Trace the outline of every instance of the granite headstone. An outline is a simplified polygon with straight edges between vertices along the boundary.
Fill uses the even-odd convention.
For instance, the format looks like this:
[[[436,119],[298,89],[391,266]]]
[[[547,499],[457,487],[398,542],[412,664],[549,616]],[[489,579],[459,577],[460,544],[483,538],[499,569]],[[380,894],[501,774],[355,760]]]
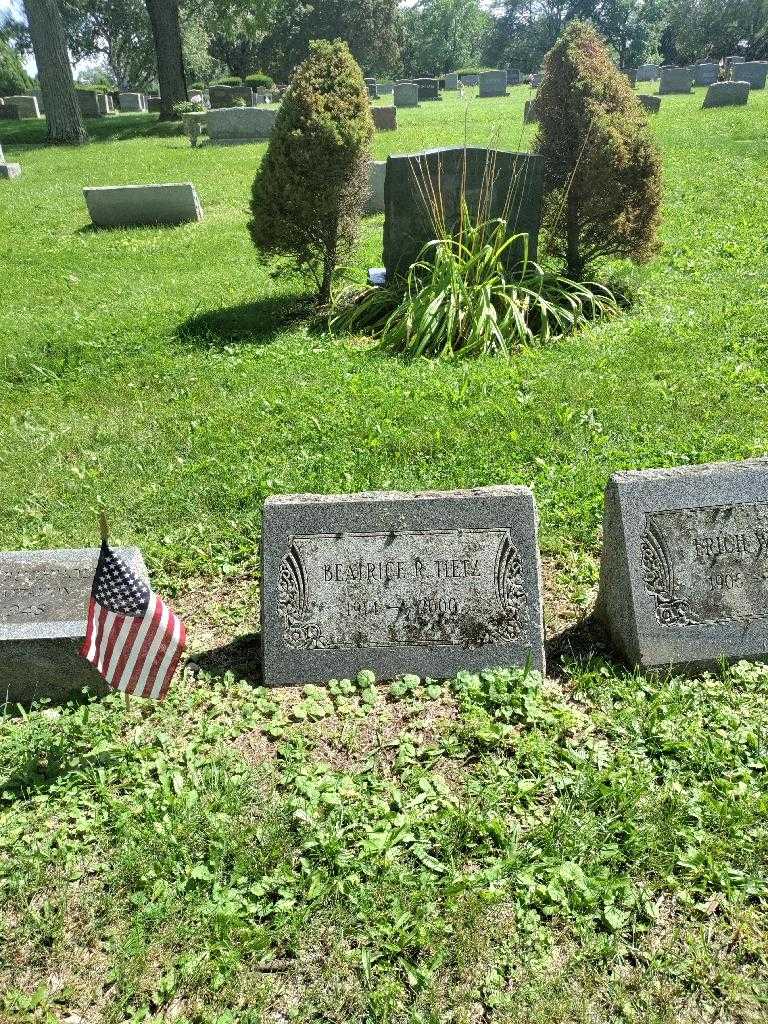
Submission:
[[[458,222],[463,194],[473,218],[506,217],[512,231],[529,233],[529,259],[536,260],[541,213],[543,174],[543,158],[539,155],[490,150],[478,147],[451,147],[407,155],[389,155],[387,162],[385,193],[384,259],[388,280],[404,276],[427,242],[435,237],[434,219],[430,207],[438,200],[449,229],[454,229]],[[509,263],[513,264],[521,258],[522,247],[512,245],[508,251]]]
[[[728,106],[744,105],[748,103],[750,91],[750,86],[748,82],[734,81],[716,82],[708,88],[701,109]]]
[[[752,90],[765,88],[768,71],[768,62],[762,61],[749,61],[740,63],[733,73],[733,79],[742,82],[748,82]]]
[[[210,142],[214,144],[232,144],[254,142],[269,138],[279,111],[279,106],[269,106],[231,107],[210,110],[207,114],[207,126]]]
[[[372,108],[373,119],[375,126],[378,131],[394,131],[397,127],[397,112],[395,106],[377,106]]]
[[[674,67],[662,67],[661,72],[661,78],[659,88],[659,95],[676,94],[687,94],[691,92],[693,79],[692,71],[688,68]]]
[[[106,685],[93,667],[77,653],[86,633],[86,613],[99,551],[95,548],[39,551],[21,551],[0,553],[0,705],[6,701],[23,703],[42,698],[58,698],[86,685],[99,692],[106,691]],[[147,580],[146,569],[140,552],[137,548],[115,549],[127,563],[142,579]]]
[[[638,94],[637,97],[642,106],[650,113],[659,113],[661,105],[661,98],[658,96],[646,94]]]
[[[294,495],[267,499],[264,507],[262,558],[262,637],[264,682],[269,685],[325,681],[334,677],[349,677],[366,667],[382,678],[393,678],[408,672],[435,678],[450,677],[458,671],[527,664],[544,671],[541,577],[537,537],[537,513],[532,492],[528,488],[507,486],[448,492],[402,493],[380,492],[334,496]]]
[[[507,73],[503,70],[491,70],[480,73],[478,98],[502,97],[507,95]]]
[[[768,459],[619,473],[612,477],[606,491],[600,590],[596,614],[604,622],[617,646],[629,662],[651,670],[670,666],[707,667],[723,659],[760,659],[768,656]]]
[[[419,103],[419,96],[418,87],[415,83],[407,82],[402,82],[395,85],[393,93],[393,100],[395,108],[411,108],[418,107]]]
[[[93,224],[97,227],[123,227],[162,224],[173,225],[202,220],[203,214],[193,183],[162,184],[92,187],[83,189],[87,207]]]
[[[694,66],[694,85],[699,86],[708,86],[718,81],[719,73],[719,67],[716,63],[699,63]]]

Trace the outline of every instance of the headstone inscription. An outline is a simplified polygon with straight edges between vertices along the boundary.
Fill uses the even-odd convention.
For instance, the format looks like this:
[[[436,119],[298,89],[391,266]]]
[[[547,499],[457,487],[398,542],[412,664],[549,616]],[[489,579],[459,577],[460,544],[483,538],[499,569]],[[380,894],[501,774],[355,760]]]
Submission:
[[[88,211],[94,227],[124,227],[162,224],[173,225],[202,220],[203,214],[193,183],[162,184],[92,187],[83,189]]]
[[[674,67],[669,66],[661,68],[661,78],[659,88],[659,95],[676,94],[686,94],[691,93],[693,77],[691,70],[688,68]]]
[[[362,668],[372,669],[382,679],[412,672],[435,678],[449,677],[460,671],[529,663],[541,671],[544,667],[541,579],[535,501],[529,488],[509,486],[450,492],[399,493],[381,492],[335,496],[295,495],[267,499],[264,509],[262,557],[263,575],[262,624],[264,682],[268,685],[314,682],[355,675]]]
[[[529,259],[536,260],[541,213],[543,174],[543,159],[540,155],[492,150],[479,147],[456,147],[430,150],[411,155],[392,155],[388,157],[385,186],[384,259],[388,281],[406,275],[425,244],[435,237],[433,206],[437,201],[450,231],[458,224],[463,195],[472,217],[484,220],[504,216],[513,232],[527,232]],[[508,256],[511,265],[522,258],[522,246],[509,246]]]
[[[457,91],[459,86],[459,78],[458,73],[454,72],[445,74],[445,91]]]
[[[748,103],[750,91],[750,86],[748,82],[734,81],[718,82],[708,87],[701,109],[734,105],[744,105]]]
[[[613,475],[606,491],[603,552],[600,589],[596,614],[607,626],[612,638],[629,662],[651,670],[670,666],[705,667],[721,660],[764,658],[768,653],[768,459],[661,470],[626,472]]]
[[[650,113],[659,113],[661,105],[661,100],[659,96],[644,94],[638,94],[637,98],[643,107]]]
[[[147,111],[147,102],[146,97],[143,93],[137,92],[129,92],[125,93],[121,93],[119,99],[119,104],[121,112],[136,112],[138,113]]]
[[[719,73],[719,68],[717,64],[711,63],[699,63],[694,66],[694,85],[699,86],[708,86],[718,81]]]
[[[379,106],[377,107],[372,107],[373,118],[375,126],[378,131],[392,131],[397,129],[396,107],[392,106]]]
[[[507,75],[506,71],[500,70],[490,70],[479,74],[479,98],[501,97],[507,95]]]
[[[0,144],[0,180],[4,179],[7,180],[16,178],[21,175],[21,168],[19,164],[15,163],[10,163],[5,161],[2,146]]]
[[[278,105],[268,106],[232,107],[210,110],[207,114],[207,128],[210,141],[215,144],[232,144],[254,142],[270,138],[279,109]]]
[[[13,107],[17,110],[17,115],[16,119],[38,119],[42,117],[40,113],[37,98],[33,95],[12,95],[5,98],[5,105]]]
[[[76,653],[86,634],[86,618],[89,596],[99,553],[98,549],[62,549],[45,551],[21,551],[0,553],[0,701],[25,702],[45,697],[55,698],[86,685],[99,692],[105,692],[106,686],[91,665]],[[120,555],[142,579],[147,580],[147,573],[140,551],[136,548],[118,549]]]
[[[409,108],[418,107],[419,103],[419,99],[418,86],[414,83],[404,82],[395,84],[393,95],[394,106],[397,108]]]
[[[733,73],[733,79],[740,82],[748,82],[752,90],[765,88],[768,71],[768,62],[760,61],[750,61],[740,63]]]

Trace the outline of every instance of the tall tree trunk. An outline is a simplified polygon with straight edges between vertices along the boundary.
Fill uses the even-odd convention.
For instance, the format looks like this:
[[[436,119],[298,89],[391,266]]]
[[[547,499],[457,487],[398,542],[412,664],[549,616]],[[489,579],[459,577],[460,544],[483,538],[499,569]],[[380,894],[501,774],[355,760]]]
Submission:
[[[173,119],[173,105],[188,100],[186,76],[184,69],[178,0],[145,0],[150,19],[154,41],[161,98],[161,120]]]
[[[56,0],[23,0],[37,67],[48,129],[48,142],[52,144],[83,144],[88,138],[75,92],[63,20]]]

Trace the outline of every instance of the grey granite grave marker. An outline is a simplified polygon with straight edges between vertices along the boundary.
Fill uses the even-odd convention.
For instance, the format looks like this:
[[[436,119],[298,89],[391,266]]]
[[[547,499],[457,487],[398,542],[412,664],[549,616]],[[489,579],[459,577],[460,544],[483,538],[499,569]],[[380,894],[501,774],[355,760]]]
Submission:
[[[378,131],[395,131],[397,127],[396,106],[379,106],[377,107],[372,107],[373,118],[375,126]]]
[[[393,95],[395,83],[391,81],[382,81],[377,83],[378,90],[380,95]]]
[[[264,681],[269,686],[353,676],[361,669],[370,668],[382,679],[410,672],[441,679],[459,671],[531,663],[536,669],[544,669],[541,577],[537,538],[537,515],[532,491],[524,487],[490,487],[468,491],[412,493],[379,492],[336,496],[294,495],[267,499],[264,509],[262,559],[262,631]]]
[[[657,80],[659,77],[660,70],[659,66],[651,64],[644,64],[637,68],[636,75],[636,82],[645,82]]]
[[[232,107],[210,110],[207,115],[207,123],[209,139],[213,144],[232,144],[259,141],[270,137],[280,106]]]
[[[435,101],[440,99],[438,79],[434,78],[421,78],[415,80],[418,90],[418,98],[419,102],[424,101]]]
[[[213,85],[209,87],[209,101],[212,109],[217,109],[241,105],[240,101],[244,102],[246,106],[253,106],[254,101],[253,92],[250,87],[241,87],[217,85]]]
[[[16,178],[21,175],[21,168],[19,164],[6,162],[3,153],[2,145],[0,145],[0,180],[4,179],[7,180]]]
[[[507,79],[508,85],[517,85],[521,84],[522,80],[522,72],[517,69],[512,69],[507,71]]]
[[[542,197],[543,159],[540,155],[489,150],[478,147],[457,147],[431,150],[411,155],[390,155],[387,161],[385,192],[384,257],[388,280],[404,276],[427,242],[435,237],[433,218],[424,196],[439,197],[447,225],[452,231],[458,223],[462,193],[466,198],[470,213],[475,218],[506,217],[511,231],[529,233],[529,259],[536,260]],[[522,246],[511,246],[508,252],[510,265],[519,260],[522,254]]]
[[[531,124],[538,123],[539,118],[536,106],[536,98],[534,97],[533,99],[524,101],[524,107],[523,118],[524,124]]]
[[[94,226],[101,227],[119,227],[162,224],[172,225],[202,220],[203,214],[193,183],[172,183],[167,184],[133,185],[83,188],[86,204]]]
[[[748,102],[750,91],[749,82],[733,81],[715,83],[708,87],[701,109],[734,105],[744,105]]]
[[[659,96],[644,94],[638,94],[637,98],[643,107],[650,113],[659,113],[661,105],[661,100]]]
[[[694,66],[694,84],[698,86],[708,86],[718,81],[719,71],[719,65],[712,63],[699,63]]]
[[[418,87],[415,83],[407,82],[395,84],[393,95],[393,100],[395,108],[409,108],[418,107],[419,103],[419,98]]]
[[[659,88],[659,95],[676,94],[686,94],[691,92],[693,77],[691,70],[688,68],[674,67],[662,67],[661,72],[661,78]]]
[[[617,473],[606,490],[601,582],[596,615],[606,624],[614,642],[629,662],[650,669],[670,666],[701,667],[715,664],[719,659],[762,658],[768,655],[768,459],[671,469]]]
[[[89,90],[77,89],[76,92],[77,99],[81,114],[85,118],[98,118],[103,116],[103,111],[99,101],[99,96],[93,91]]]
[[[147,96],[147,110],[151,113],[162,113],[162,100],[160,96]]]
[[[445,74],[445,91],[457,91],[459,86],[459,78],[458,73],[454,72]]]
[[[96,548],[8,552],[0,553],[0,702],[25,702],[46,697],[57,698],[86,685],[99,692],[106,691],[106,685],[92,666],[76,653],[85,636],[87,607],[99,552]],[[129,565],[142,579],[147,580],[146,568],[138,548],[116,549]]]
[[[371,161],[369,165],[369,176],[368,181],[369,191],[365,208],[365,213],[370,214],[384,212],[384,187],[386,172],[386,161]]]
[[[460,76],[460,80],[465,86],[474,87],[478,86],[479,82],[479,74],[466,74]]]
[[[138,92],[126,92],[119,95],[119,104],[121,112],[134,112],[139,113],[147,111],[147,102],[145,94]]]
[[[365,78],[364,80],[368,93],[370,99],[377,99],[379,95],[376,78]]]
[[[500,70],[490,70],[479,74],[479,98],[502,97],[507,95],[507,75],[506,71]]]
[[[768,71],[768,62],[760,61],[741,62],[735,69],[732,76],[734,81],[744,82],[748,82],[752,90],[765,88]]]
[[[33,95],[12,95],[5,98],[5,105],[10,106],[15,108],[17,112],[17,119],[39,119],[43,116],[40,112],[38,104],[37,97]]]

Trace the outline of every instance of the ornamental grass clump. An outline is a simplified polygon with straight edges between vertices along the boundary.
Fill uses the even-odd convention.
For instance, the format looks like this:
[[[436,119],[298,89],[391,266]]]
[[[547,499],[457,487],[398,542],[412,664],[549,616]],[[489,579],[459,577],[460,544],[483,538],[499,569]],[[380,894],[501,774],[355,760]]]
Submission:
[[[427,243],[408,273],[405,284],[344,291],[329,322],[331,329],[362,333],[378,339],[381,349],[411,358],[443,358],[494,355],[510,356],[522,346],[540,343],[570,332],[592,319],[618,313],[618,303],[607,289],[595,283],[581,284],[546,271],[528,257],[528,236],[510,231],[505,217],[482,221],[475,220],[463,200],[458,231]],[[510,265],[509,254],[512,249],[523,254]]]
[[[549,253],[564,263],[569,276],[579,280],[596,260],[606,257],[625,257],[637,263],[647,262],[659,249],[658,232],[662,192],[661,159],[644,110],[624,74],[616,67],[601,36],[587,23],[572,21],[544,60],[542,82],[536,96],[536,113],[540,125],[533,149],[544,157],[544,232]]]
[[[317,284],[319,305],[329,301],[333,275],[340,259],[349,254],[356,240],[368,186],[368,165],[374,126],[367,90],[361,71],[345,42],[312,41],[309,57],[295,72],[276,119],[267,151],[254,181],[251,207],[253,218],[249,226],[255,246],[264,253],[291,256],[300,271],[309,273]]]

